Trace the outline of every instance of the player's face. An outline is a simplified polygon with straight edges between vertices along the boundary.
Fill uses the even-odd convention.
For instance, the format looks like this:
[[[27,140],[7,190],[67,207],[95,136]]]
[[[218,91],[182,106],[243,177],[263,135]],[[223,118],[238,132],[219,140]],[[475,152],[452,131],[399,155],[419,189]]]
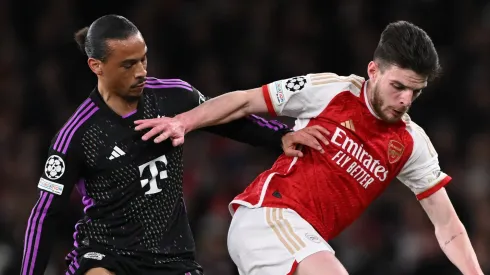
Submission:
[[[99,77],[104,81],[104,85],[109,90],[128,101],[137,101],[141,95],[143,90],[147,73],[147,49],[143,36],[139,33],[124,40],[110,40],[106,42],[109,50],[109,55],[105,63],[101,64],[102,75]]]
[[[371,84],[370,102],[374,110],[380,118],[387,122],[392,123],[399,121],[402,117],[409,109],[412,103],[421,93],[423,88],[427,87],[427,77],[420,75],[409,69],[403,69],[394,65],[390,65],[380,71],[379,65],[372,61],[368,66],[368,72]]]

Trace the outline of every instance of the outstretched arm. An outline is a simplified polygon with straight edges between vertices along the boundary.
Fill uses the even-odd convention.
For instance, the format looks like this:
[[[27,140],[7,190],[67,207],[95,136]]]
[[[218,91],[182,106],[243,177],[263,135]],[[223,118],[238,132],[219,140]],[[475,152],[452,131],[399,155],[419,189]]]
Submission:
[[[441,248],[451,262],[465,275],[478,275],[483,274],[465,228],[457,215],[455,210],[444,188],[430,196],[420,201],[421,204],[434,225],[436,237]]]
[[[222,95],[205,101],[196,107],[185,112],[179,114],[172,118],[166,117],[134,121],[136,125],[135,130],[139,131],[149,128],[153,128],[143,135],[142,139],[147,140],[158,134],[160,135],[153,140],[157,143],[161,142],[169,138],[173,138],[173,145],[176,146],[184,143],[184,137],[187,133],[200,128],[224,124],[244,117],[253,113],[262,113],[267,111],[267,106],[263,95],[260,88],[250,90],[231,92]],[[254,123],[248,123],[249,125]]]
[[[172,118],[160,118],[135,121],[137,131],[153,128],[142,136],[143,140],[147,140],[157,135],[154,141],[159,143],[171,137],[174,146],[183,144],[185,134],[196,129],[209,126],[218,125],[233,121],[251,114],[268,112],[274,116],[287,116],[300,119],[310,119],[316,117],[322,112],[332,99],[342,91],[350,90],[359,91],[363,79],[353,75],[346,77],[342,77],[329,73],[313,74],[295,77],[270,83],[259,88],[241,91],[230,92],[206,101],[201,100],[199,106],[190,108]]]
[[[261,88],[256,88],[251,90],[230,92],[206,101],[199,106],[187,112],[177,115],[175,118],[182,122],[182,123],[185,128],[185,133],[204,127],[209,126],[223,124],[246,116],[255,113],[267,113],[267,107]]]

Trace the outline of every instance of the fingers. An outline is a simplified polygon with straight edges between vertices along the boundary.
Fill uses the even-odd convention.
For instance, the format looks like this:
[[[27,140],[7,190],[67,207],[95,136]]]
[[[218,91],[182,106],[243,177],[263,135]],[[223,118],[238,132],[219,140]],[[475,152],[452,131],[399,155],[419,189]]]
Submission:
[[[139,125],[143,123],[152,123],[159,120],[161,118],[155,118],[151,119],[146,119],[138,120],[134,121],[134,124]]]
[[[141,120],[133,122],[138,125],[135,128],[136,131],[138,131],[149,128],[154,127],[158,125],[158,121],[152,120]]]
[[[115,275],[115,273],[108,270],[104,268],[91,268],[90,270],[85,273],[85,275]]]
[[[172,145],[175,147],[179,146],[183,144],[184,144],[184,137],[180,137],[180,138],[173,139],[172,141]]]
[[[136,132],[144,129],[156,127],[156,126],[164,124],[169,124],[171,120],[171,118],[161,117],[163,118],[156,118],[150,119],[138,120],[134,121],[134,124],[138,126],[135,127]]]
[[[143,120],[138,120],[134,121],[134,124],[138,125],[146,122],[151,122],[155,120],[156,119],[141,119]]]
[[[166,140],[170,137],[171,133],[168,131],[163,131],[159,136],[154,139],[155,144],[156,143],[159,143]]]
[[[292,137],[291,142],[293,144],[301,144],[310,147],[323,153],[323,149],[319,141],[312,135],[304,131],[302,132],[298,132]]]
[[[319,125],[315,125],[309,128],[315,129],[324,134],[324,136],[330,136],[330,132],[325,128]],[[328,139],[327,142],[326,144],[328,144]]]
[[[303,153],[299,150],[298,150],[291,148],[286,148],[284,151],[285,155],[291,157],[303,157]]]
[[[317,150],[323,153],[323,149],[319,141],[312,135],[307,133],[303,133],[304,137],[305,138],[303,138],[305,142],[303,143],[300,142],[302,141],[298,141],[298,143],[302,144]]]
[[[304,130],[308,132],[307,133],[313,136],[318,140],[322,142],[326,145],[330,144],[329,143],[328,139],[325,137],[325,131],[329,134],[329,133],[326,129],[322,128],[324,131],[321,130],[317,128],[311,128],[307,130]]]
[[[172,143],[174,146],[178,146],[184,143],[184,139],[185,131],[181,125],[178,122],[173,120],[170,118],[156,118],[154,119],[138,120],[134,122],[137,126],[135,128],[136,131],[152,128],[146,133],[142,136],[142,140],[147,141],[154,137],[154,143],[160,143],[172,137]]]
[[[154,136],[165,131],[165,128],[160,126],[157,126],[152,129],[144,135],[142,136],[142,140],[146,141],[153,137]]]

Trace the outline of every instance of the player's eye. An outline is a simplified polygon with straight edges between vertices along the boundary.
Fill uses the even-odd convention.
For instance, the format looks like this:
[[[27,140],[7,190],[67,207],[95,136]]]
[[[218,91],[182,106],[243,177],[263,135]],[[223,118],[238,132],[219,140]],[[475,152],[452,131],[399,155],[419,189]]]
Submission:
[[[133,64],[128,63],[124,63],[126,64],[123,64],[123,66],[125,69],[129,69],[132,68]]]
[[[392,86],[396,89],[400,91],[404,90],[405,87],[401,85],[396,84],[392,84]]]

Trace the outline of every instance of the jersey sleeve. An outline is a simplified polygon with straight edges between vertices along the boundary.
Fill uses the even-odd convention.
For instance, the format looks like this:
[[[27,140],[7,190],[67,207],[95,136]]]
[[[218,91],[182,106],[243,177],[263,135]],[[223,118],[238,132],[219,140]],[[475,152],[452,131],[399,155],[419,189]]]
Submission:
[[[424,199],[430,196],[448,184],[451,179],[452,178],[440,170],[437,152],[423,129],[412,121],[410,121],[407,128],[413,139],[414,144],[412,154],[402,169],[397,178],[414,192],[418,200]]]
[[[56,238],[56,226],[59,221],[59,216],[68,203],[71,192],[76,182],[80,176],[80,157],[76,145],[73,141],[65,148],[63,145],[70,141],[63,142],[65,137],[63,129],[53,140],[48,152],[48,156],[44,164],[43,171],[37,186],[39,194],[38,200],[32,209],[27,225],[24,242],[23,259],[21,270],[21,275],[39,275],[44,274],[49,258],[54,237]]]
[[[313,118],[319,115],[326,107],[333,98],[340,93],[346,91],[350,91],[357,95],[359,94],[361,89],[364,78],[355,75],[345,76],[341,76],[331,73],[321,73],[319,74],[310,74],[303,76],[297,76],[292,78],[281,80],[262,86],[263,94],[269,113],[274,116],[287,116],[297,118]]]

